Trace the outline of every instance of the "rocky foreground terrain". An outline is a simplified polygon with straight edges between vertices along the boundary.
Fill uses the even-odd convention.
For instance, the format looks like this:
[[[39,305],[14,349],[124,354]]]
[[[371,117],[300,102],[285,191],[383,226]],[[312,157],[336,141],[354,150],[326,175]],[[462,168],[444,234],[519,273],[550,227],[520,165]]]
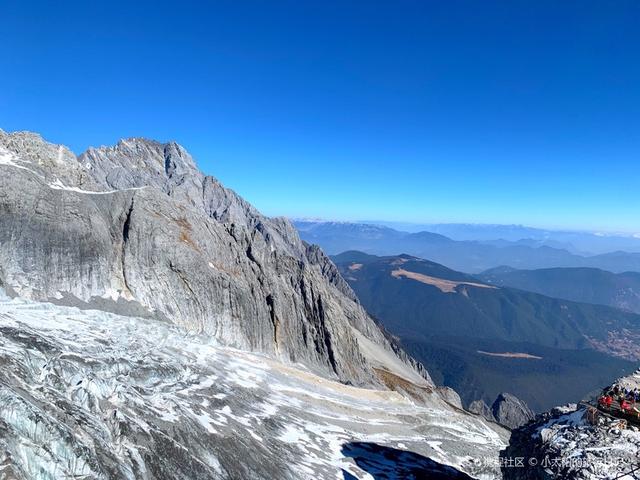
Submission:
[[[533,422],[513,432],[509,447],[502,453],[503,475],[505,479],[521,480],[546,479],[556,478],[574,480],[632,480],[640,477],[640,430],[637,424],[628,423],[583,404],[575,404],[557,408],[538,416]],[[615,382],[624,388],[632,389],[640,387],[640,370],[634,374],[620,379]],[[515,459],[522,459],[519,465],[514,464]]]

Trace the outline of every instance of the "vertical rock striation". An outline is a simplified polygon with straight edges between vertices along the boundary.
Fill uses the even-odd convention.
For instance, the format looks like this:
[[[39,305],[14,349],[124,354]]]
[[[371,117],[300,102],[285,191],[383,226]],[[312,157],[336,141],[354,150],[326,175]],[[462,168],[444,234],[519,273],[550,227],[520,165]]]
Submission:
[[[427,375],[388,340],[364,310],[336,268],[318,247],[303,243],[287,219],[266,217],[214,178],[203,174],[187,151],[175,142],[163,143],[137,138],[122,140],[112,147],[91,148],[78,157],[64,147],[48,143],[35,133],[0,133],[0,282],[10,292],[27,298],[167,320],[189,331],[211,335],[230,346],[260,352],[294,363],[300,363],[326,376],[361,385],[380,385],[376,371],[381,368],[427,388],[432,385]]]

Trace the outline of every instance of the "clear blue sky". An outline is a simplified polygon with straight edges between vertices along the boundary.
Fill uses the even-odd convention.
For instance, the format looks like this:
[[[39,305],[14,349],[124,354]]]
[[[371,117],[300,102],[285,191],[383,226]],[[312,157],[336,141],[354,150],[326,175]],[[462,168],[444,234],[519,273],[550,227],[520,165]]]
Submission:
[[[269,215],[312,216],[337,219],[514,223],[556,227],[640,231],[640,1],[464,1],[314,2],[310,1],[148,2],[0,2],[0,129],[31,129],[80,153],[89,145],[112,144],[125,135],[178,141],[191,151],[204,171],[213,174]]]

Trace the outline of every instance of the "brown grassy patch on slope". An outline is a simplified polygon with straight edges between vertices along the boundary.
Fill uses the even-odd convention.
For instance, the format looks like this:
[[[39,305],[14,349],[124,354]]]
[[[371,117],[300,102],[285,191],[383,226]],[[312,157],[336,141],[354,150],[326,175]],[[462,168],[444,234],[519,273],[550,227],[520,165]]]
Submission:
[[[403,391],[405,392],[415,399],[420,400],[424,399],[424,396],[433,393],[432,389],[428,387],[422,387],[417,385],[412,382],[401,377],[385,369],[373,368],[373,369],[377,376],[388,389],[394,391]]]
[[[539,360],[543,358],[543,357],[538,356],[522,352],[489,352],[478,350],[477,352],[484,355],[496,357],[510,358],[527,359],[535,359]]]
[[[496,289],[496,287],[479,283],[469,282],[460,282],[443,279],[401,269],[396,269],[391,272],[391,275],[396,278],[405,277],[419,282],[437,287],[443,292],[448,293],[456,293],[456,286],[463,285],[480,288]]]

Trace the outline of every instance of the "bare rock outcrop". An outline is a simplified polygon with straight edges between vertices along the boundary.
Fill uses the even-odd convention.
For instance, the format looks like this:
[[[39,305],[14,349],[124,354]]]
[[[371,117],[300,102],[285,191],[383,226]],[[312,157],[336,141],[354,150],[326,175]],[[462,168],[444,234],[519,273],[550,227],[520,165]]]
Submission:
[[[481,416],[486,419],[492,421],[496,421],[491,409],[484,400],[476,400],[471,402],[468,409],[471,412]]]
[[[525,402],[513,395],[508,393],[500,393],[492,405],[491,410],[497,422],[512,429],[520,427],[524,425],[535,418],[535,415]]]

